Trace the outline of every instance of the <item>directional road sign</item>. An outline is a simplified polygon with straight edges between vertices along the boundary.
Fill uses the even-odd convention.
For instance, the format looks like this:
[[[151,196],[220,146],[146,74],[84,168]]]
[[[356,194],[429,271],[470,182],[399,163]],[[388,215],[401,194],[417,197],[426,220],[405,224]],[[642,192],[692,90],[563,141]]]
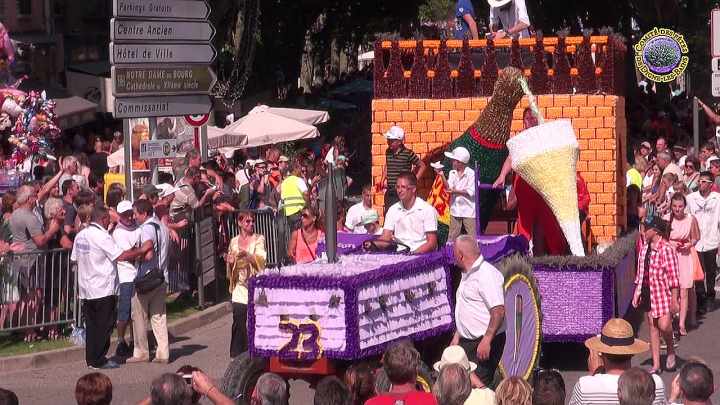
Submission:
[[[210,64],[215,59],[216,51],[212,45],[208,44],[118,44],[110,43],[110,60],[111,64],[145,64],[152,63],[156,64],[179,63],[189,63]]]
[[[211,9],[207,1],[187,0],[113,0],[113,17],[169,18],[167,19],[189,19],[204,20],[209,17]]]
[[[217,77],[209,66],[203,65],[192,65],[165,67],[159,67],[155,65],[126,67],[112,66],[111,73],[113,88],[113,94],[117,97],[129,96],[158,95],[203,94],[208,94],[217,81]]]
[[[127,41],[141,41],[145,42],[164,41],[193,41],[208,42],[215,36],[215,28],[207,21],[182,21],[160,20],[129,20],[112,18],[111,21],[111,40],[117,43]]]
[[[139,154],[141,160],[153,159],[172,158],[176,156],[177,143],[176,139],[162,139],[160,140],[149,140],[141,141],[140,146]]]
[[[183,95],[181,96],[138,97],[118,98],[115,99],[114,111],[113,116],[118,119],[127,118],[181,116],[195,114],[206,114],[211,110],[212,104],[209,96],[205,95]]]
[[[720,97],[720,73],[712,73],[711,84],[712,93],[713,97]]]

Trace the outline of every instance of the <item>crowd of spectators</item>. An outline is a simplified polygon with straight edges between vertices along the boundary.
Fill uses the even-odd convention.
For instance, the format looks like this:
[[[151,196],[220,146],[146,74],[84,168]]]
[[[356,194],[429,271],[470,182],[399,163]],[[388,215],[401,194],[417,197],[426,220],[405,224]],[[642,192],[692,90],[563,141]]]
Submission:
[[[659,351],[662,344],[668,345],[668,357],[664,368],[675,370],[674,347],[682,336],[698,326],[698,317],[715,308],[718,245],[720,241],[720,163],[715,141],[706,142],[698,150],[678,144],[672,145],[661,135],[654,142],[642,141],[634,149],[634,161],[626,174],[627,196],[628,200],[627,221],[629,231],[641,230],[638,245],[638,286],[633,304],[647,315],[651,330],[651,346],[653,354],[653,371],[661,369],[659,362]]]
[[[315,384],[313,403],[317,405],[376,405],[380,404],[433,405],[560,405],[565,403],[566,392],[563,378],[557,370],[537,369],[529,382],[519,377],[509,377],[499,381],[495,391],[477,387],[471,377],[475,364],[468,359],[461,347],[452,345],[445,350],[442,360],[435,365],[436,373],[427,381],[427,374],[423,372],[419,353],[408,340],[389,345],[378,367],[369,362],[356,363],[347,368],[342,378],[331,376],[324,377]],[[714,382],[712,370],[700,359],[689,359],[673,378],[671,387],[666,390],[661,379],[644,369],[630,366],[633,355],[648,350],[648,343],[633,337],[634,331],[625,320],[612,319],[607,322],[599,336],[587,340],[585,344],[591,350],[588,361],[589,375],[580,378],[570,395],[569,404],[605,404],[638,405],[679,404],[694,405],[707,404],[714,391]],[[147,397],[138,403],[145,405],[183,405],[198,404],[204,396],[211,404],[234,404],[237,393],[223,392],[206,373],[194,366],[181,366],[175,373],[163,373],[149,384]],[[75,387],[75,397],[78,405],[105,405],[113,402],[113,385],[109,377],[99,372],[93,372],[80,377]],[[270,371],[259,375],[247,403],[267,405],[288,405],[291,388],[284,378]],[[9,390],[0,389],[0,404],[18,405],[17,396]],[[386,376],[390,384],[379,384],[380,375]]]

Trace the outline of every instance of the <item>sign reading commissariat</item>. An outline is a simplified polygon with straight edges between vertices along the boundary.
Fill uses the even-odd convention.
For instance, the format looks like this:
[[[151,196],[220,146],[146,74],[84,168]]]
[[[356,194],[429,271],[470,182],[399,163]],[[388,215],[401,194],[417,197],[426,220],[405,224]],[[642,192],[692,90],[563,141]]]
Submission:
[[[212,104],[209,95],[217,80],[210,66],[218,53],[210,42],[215,34],[215,29],[208,20],[211,10],[207,1],[193,0],[113,0],[113,17],[110,24],[111,35],[110,56],[113,93],[116,97],[113,115],[117,118],[134,118],[204,114],[209,112]]]
[[[657,27],[646,33],[634,47],[635,53],[635,63],[641,73],[650,80],[657,82],[670,82],[674,80],[684,72],[688,65],[689,59],[687,55],[689,49],[683,35],[669,29],[661,28]]]

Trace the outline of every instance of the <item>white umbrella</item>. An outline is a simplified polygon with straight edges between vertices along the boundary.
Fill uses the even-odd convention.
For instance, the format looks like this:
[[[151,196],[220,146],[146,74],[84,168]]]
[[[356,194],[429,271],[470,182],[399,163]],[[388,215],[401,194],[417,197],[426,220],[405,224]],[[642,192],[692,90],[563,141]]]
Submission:
[[[253,108],[249,113],[250,114],[261,112],[267,112],[307,124],[308,125],[315,125],[329,121],[329,115],[327,111],[311,110],[304,109],[282,108],[270,107],[262,105]]]
[[[208,149],[234,148],[238,148],[246,145],[248,138],[245,134],[232,133],[226,130],[230,127],[220,128],[212,126],[207,126]]]
[[[328,113],[323,111],[282,109],[271,108],[266,106],[257,106],[244,117],[224,128],[217,131],[208,129],[208,143],[212,146],[211,133],[213,138],[220,137],[228,138],[233,137],[238,138],[242,136],[246,137],[246,142],[235,147],[247,148],[297,140],[314,138],[320,135],[317,128],[306,123],[287,117],[281,114],[295,114],[294,117],[299,117],[311,122],[325,122],[328,118]],[[221,151],[227,151],[224,146]]]

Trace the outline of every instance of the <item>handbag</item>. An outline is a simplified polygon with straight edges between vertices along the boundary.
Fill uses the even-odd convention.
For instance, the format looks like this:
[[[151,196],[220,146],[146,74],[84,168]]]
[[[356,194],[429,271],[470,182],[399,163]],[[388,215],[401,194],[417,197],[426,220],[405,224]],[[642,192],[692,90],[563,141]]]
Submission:
[[[164,273],[159,267],[159,266],[148,271],[141,276],[138,276],[135,280],[135,290],[140,294],[145,294],[150,292],[161,286],[165,281]],[[156,236],[157,245],[154,250],[159,265],[160,240],[158,232],[159,225],[153,223],[149,223],[154,227]]]
[[[690,254],[692,258],[693,264],[693,281],[703,281],[705,277],[701,262],[700,261],[699,256],[697,252],[694,247],[691,247]]]

